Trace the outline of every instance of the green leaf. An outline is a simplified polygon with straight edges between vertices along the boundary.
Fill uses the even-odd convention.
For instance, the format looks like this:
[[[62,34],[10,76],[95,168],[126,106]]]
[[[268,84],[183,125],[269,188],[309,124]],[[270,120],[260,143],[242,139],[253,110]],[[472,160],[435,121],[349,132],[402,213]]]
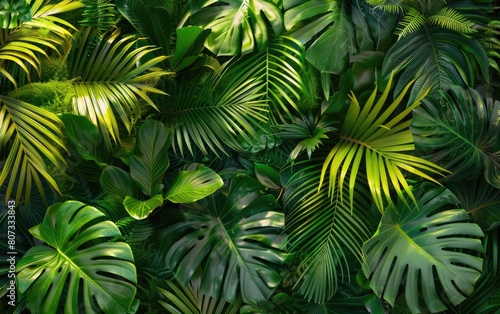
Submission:
[[[202,272],[201,293],[214,297],[221,298],[231,303],[235,302],[240,293],[244,303],[254,304],[268,299],[279,285],[281,278],[275,266],[287,262],[288,255],[282,251],[287,239],[281,232],[284,226],[284,215],[278,211],[280,207],[274,196],[263,194],[263,187],[258,181],[247,176],[241,175],[232,178],[229,189],[225,188],[198,202],[185,205],[181,209],[186,220],[170,226],[161,232],[160,239],[167,251],[166,261],[176,278],[185,287],[199,268]]]
[[[31,21],[31,8],[26,0],[0,0],[0,5],[2,9],[0,9],[0,29],[17,28],[22,22]]]
[[[48,244],[31,248],[17,264],[18,290],[27,295],[28,305],[31,313],[54,313],[59,312],[78,313],[80,305],[88,313],[97,313],[101,311],[105,313],[128,312],[136,292],[136,273],[132,251],[127,244],[120,242],[107,242],[106,240],[121,235],[117,227],[110,221],[103,219],[105,215],[95,208],[76,201],[69,201],[50,206],[42,224],[29,229],[33,236]]]
[[[100,166],[105,166],[113,161],[110,149],[98,129],[87,117],[69,114],[63,114],[59,116],[65,127],[65,135],[76,149],[79,156],[85,160],[97,162]]]
[[[268,188],[272,189],[279,190],[281,185],[279,174],[277,170],[272,167],[268,165],[259,163],[255,163],[255,171],[256,177],[259,181],[262,184]]]
[[[455,305],[462,302],[474,289],[474,284],[481,274],[482,260],[477,254],[484,251],[481,240],[483,233],[478,225],[468,222],[469,216],[464,209],[447,209],[458,201],[451,192],[443,187],[430,189],[425,183],[415,193],[417,204],[399,201],[397,205],[390,204],[383,215],[379,228],[375,235],[363,245],[364,258],[363,272],[370,280],[370,286],[377,295],[393,305],[401,285],[405,287],[405,298],[411,312],[420,312],[418,297],[422,296],[428,309],[432,312],[446,311],[445,301]]]
[[[123,204],[130,216],[138,220],[146,219],[152,211],[159,207],[163,204],[163,198],[161,194],[159,194],[154,196],[147,200],[141,201],[129,196],[126,196],[123,202]]]
[[[199,200],[213,193],[221,187],[223,186],[223,180],[218,174],[211,169],[205,166],[203,166],[195,170],[189,171],[181,171],[163,197],[174,203],[191,203]]]
[[[100,179],[100,185],[103,191],[117,198],[122,202],[127,196],[136,197],[138,193],[137,188],[134,184],[131,178],[130,174],[120,168],[113,166],[107,166],[102,173]]]
[[[163,188],[162,181],[165,173],[169,166],[168,149],[171,142],[171,137],[166,128],[161,122],[149,118],[141,127],[138,132],[134,154],[130,158],[130,172],[132,180],[137,184],[143,193],[149,196],[155,195],[161,192]]]
[[[191,17],[194,23],[202,26],[206,29],[211,29],[211,33],[206,40],[206,47],[215,54],[219,56],[231,56],[250,53],[256,50],[263,50],[267,45],[268,36],[270,32],[268,25],[272,27],[274,34],[279,35],[283,29],[283,14],[280,8],[276,5],[274,1],[258,0],[227,0],[223,1],[201,0],[197,0],[192,6],[199,8],[194,10]]]

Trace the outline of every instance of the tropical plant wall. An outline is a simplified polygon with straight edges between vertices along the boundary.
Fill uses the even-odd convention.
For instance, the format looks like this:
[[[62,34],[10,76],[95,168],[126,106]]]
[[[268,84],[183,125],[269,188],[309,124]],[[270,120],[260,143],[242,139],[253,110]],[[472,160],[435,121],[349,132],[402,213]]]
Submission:
[[[10,0],[0,0],[0,214],[1,228],[0,290],[2,313],[499,313],[500,307],[500,2],[489,0]]]

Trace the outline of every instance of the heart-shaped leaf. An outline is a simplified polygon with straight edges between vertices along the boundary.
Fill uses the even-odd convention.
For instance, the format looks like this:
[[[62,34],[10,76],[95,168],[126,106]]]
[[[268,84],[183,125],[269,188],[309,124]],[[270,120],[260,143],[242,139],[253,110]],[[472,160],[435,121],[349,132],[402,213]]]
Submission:
[[[159,194],[154,196],[147,200],[142,201],[129,196],[126,196],[123,202],[123,204],[130,216],[138,220],[146,219],[152,211],[159,207],[163,204],[163,198],[161,194]]]

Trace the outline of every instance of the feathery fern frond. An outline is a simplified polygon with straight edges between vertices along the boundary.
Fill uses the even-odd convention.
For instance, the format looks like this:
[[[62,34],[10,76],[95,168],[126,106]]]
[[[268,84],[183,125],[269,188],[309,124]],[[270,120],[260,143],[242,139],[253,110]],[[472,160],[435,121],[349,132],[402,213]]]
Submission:
[[[399,37],[399,38],[404,37],[416,31],[421,28],[425,24],[426,20],[425,16],[423,15],[417,10],[411,7],[404,16],[400,22],[396,31]]]
[[[452,30],[459,33],[468,34],[476,31],[471,27],[475,24],[455,9],[449,7],[445,7],[440,10],[435,14],[427,18],[428,23],[431,25],[438,25],[444,28]]]
[[[116,24],[115,19],[115,8],[114,4],[109,1],[111,0],[81,0],[84,6],[82,12],[83,19],[78,22],[83,26],[88,26],[97,28],[100,33],[107,30]]]

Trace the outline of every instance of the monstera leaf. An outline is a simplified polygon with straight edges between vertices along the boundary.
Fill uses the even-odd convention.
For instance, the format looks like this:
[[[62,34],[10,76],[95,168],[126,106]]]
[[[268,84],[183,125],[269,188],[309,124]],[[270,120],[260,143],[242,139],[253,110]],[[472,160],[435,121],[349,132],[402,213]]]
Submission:
[[[182,210],[185,220],[167,227],[160,235],[160,243],[164,243],[167,252],[166,261],[179,283],[187,287],[197,270],[201,269],[202,282],[200,292],[209,296],[222,298],[233,304],[240,294],[244,303],[256,304],[269,298],[280,283],[281,277],[273,265],[279,265],[287,261],[287,254],[282,251],[287,240],[281,233],[284,226],[284,215],[280,211],[280,207],[274,196],[263,193],[265,187],[255,179],[242,175],[233,178],[229,186],[198,202],[186,205]]]
[[[279,35],[283,29],[283,15],[280,8],[276,5],[276,1],[256,0],[227,0],[223,1],[201,0],[197,0],[192,2],[192,19],[194,23],[212,31],[206,41],[206,47],[211,51],[219,56],[245,54],[253,52],[257,48],[261,50],[266,47],[269,33],[268,24],[272,27],[274,33]]]
[[[376,294],[393,305],[399,291],[400,285],[404,285],[407,304],[412,313],[420,312],[418,297],[422,296],[428,309],[433,313],[446,310],[445,302],[457,305],[473,292],[475,281],[481,276],[482,260],[476,253],[483,251],[482,243],[478,238],[484,235],[478,225],[468,222],[469,216],[464,209],[447,209],[459,202],[454,195],[443,187],[430,189],[428,184],[423,184],[415,193],[418,207],[413,203],[398,202],[397,206],[392,204],[386,209],[378,229],[374,236],[363,245],[364,261],[362,268],[366,277],[370,279],[370,286]]]
[[[48,244],[32,247],[17,264],[19,292],[27,294],[28,304],[32,313],[79,313],[79,307],[84,308],[86,313],[118,313],[126,313],[132,304],[136,291],[136,273],[133,256],[128,244],[120,242],[106,242],[107,239],[121,236],[119,229],[110,221],[104,220],[104,214],[95,208],[76,201],[69,201],[50,206],[42,224],[30,229],[31,234]]]

